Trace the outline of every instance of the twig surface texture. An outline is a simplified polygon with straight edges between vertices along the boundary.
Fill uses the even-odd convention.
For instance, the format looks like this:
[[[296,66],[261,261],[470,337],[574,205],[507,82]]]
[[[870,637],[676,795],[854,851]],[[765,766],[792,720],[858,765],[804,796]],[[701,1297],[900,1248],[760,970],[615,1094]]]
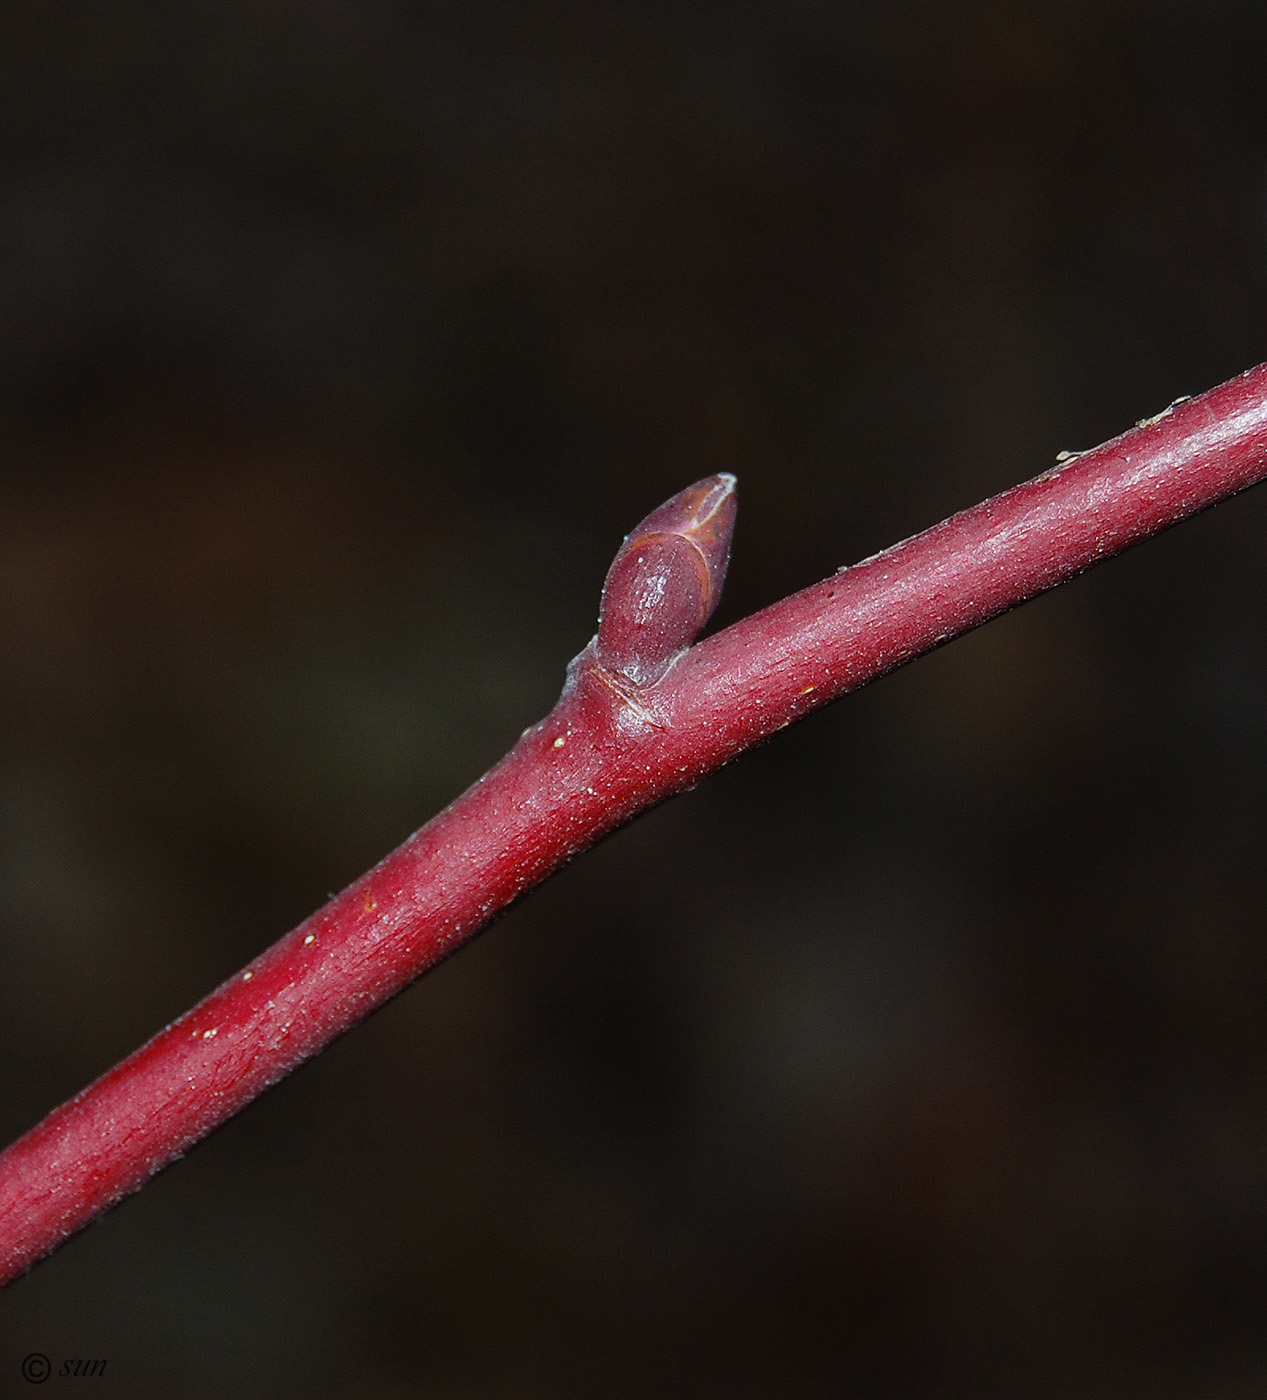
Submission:
[[[599,634],[571,665],[559,704],[498,765],[388,857],[119,1065],[51,1114],[0,1156],[0,1283],[8,1283],[477,933],[508,905],[595,841],[798,718],[1267,476],[1267,365],[1142,423],[1135,429],[695,644],[723,583],[735,508],[734,478],[712,476],[672,498],[629,535],[607,576]]]

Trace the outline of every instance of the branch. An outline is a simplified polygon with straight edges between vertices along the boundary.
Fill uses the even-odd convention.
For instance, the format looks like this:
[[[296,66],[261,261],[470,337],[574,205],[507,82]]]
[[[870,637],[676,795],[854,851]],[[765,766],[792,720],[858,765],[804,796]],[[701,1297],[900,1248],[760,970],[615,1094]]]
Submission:
[[[580,852],[652,805],[688,787],[790,722],[1267,476],[1267,365],[1138,425],[1135,429],[693,645],[721,592],[735,511],[734,477],[715,475],[689,488],[648,516],[619,551],[606,580],[598,635],[571,664],[562,696],[550,715],[525,733],[507,757],[403,845],[191,1010],[0,1154],[0,1284],[12,1280],[484,928],[497,914]]]

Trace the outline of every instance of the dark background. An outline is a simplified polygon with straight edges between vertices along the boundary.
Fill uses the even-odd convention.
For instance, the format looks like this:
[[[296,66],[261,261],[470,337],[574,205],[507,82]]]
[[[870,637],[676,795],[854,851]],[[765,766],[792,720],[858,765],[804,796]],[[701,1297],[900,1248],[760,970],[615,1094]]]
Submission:
[[[1257,0],[658,4],[12,3],[0,26],[0,1131],[12,1138],[198,998],[448,802],[554,702],[566,662],[592,634],[602,575],[624,532],[667,495],[710,471],[738,472],[742,506],[723,624],[1267,357],[1267,8]],[[815,717],[597,849],[434,975],[242,1116],[0,1299],[0,1394],[23,1394],[22,1355],[110,1358],[101,1390],[136,1397],[770,1397],[1255,1397],[1267,1388],[1266,494],[1249,494]]]

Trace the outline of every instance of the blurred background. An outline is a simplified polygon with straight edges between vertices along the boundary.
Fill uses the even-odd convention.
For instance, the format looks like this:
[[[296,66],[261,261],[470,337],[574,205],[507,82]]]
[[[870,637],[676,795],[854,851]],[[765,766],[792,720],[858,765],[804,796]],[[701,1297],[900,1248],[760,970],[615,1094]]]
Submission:
[[[1267,358],[1267,8],[1250,0],[659,4],[147,3],[11,2],[0,33],[0,1131],[12,1139],[278,937],[454,797],[547,710],[594,626],[602,576],[626,529],[681,485],[720,469],[739,474],[741,511],[722,625]],[[1267,491],[1233,502],[826,711],[619,834],[36,1271],[0,1300],[0,1394],[23,1394],[22,1356],[109,1358],[99,1390],[132,1397],[612,1398],[1252,1397],[1267,1387],[1267,562]]]

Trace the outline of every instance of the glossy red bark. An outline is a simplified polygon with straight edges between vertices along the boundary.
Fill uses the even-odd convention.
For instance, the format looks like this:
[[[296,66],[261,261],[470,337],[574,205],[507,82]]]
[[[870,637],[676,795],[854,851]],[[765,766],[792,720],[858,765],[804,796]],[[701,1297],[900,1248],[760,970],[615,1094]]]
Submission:
[[[733,478],[708,477],[654,512],[629,538],[608,575],[601,635],[571,665],[560,702],[494,769],[387,858],[182,1017],[0,1155],[0,1283],[14,1278],[478,932],[500,911],[579,852],[650,805],[686,788],[789,722],[1267,476],[1267,367],[1261,367],[692,646],[720,591],[733,516]]]

